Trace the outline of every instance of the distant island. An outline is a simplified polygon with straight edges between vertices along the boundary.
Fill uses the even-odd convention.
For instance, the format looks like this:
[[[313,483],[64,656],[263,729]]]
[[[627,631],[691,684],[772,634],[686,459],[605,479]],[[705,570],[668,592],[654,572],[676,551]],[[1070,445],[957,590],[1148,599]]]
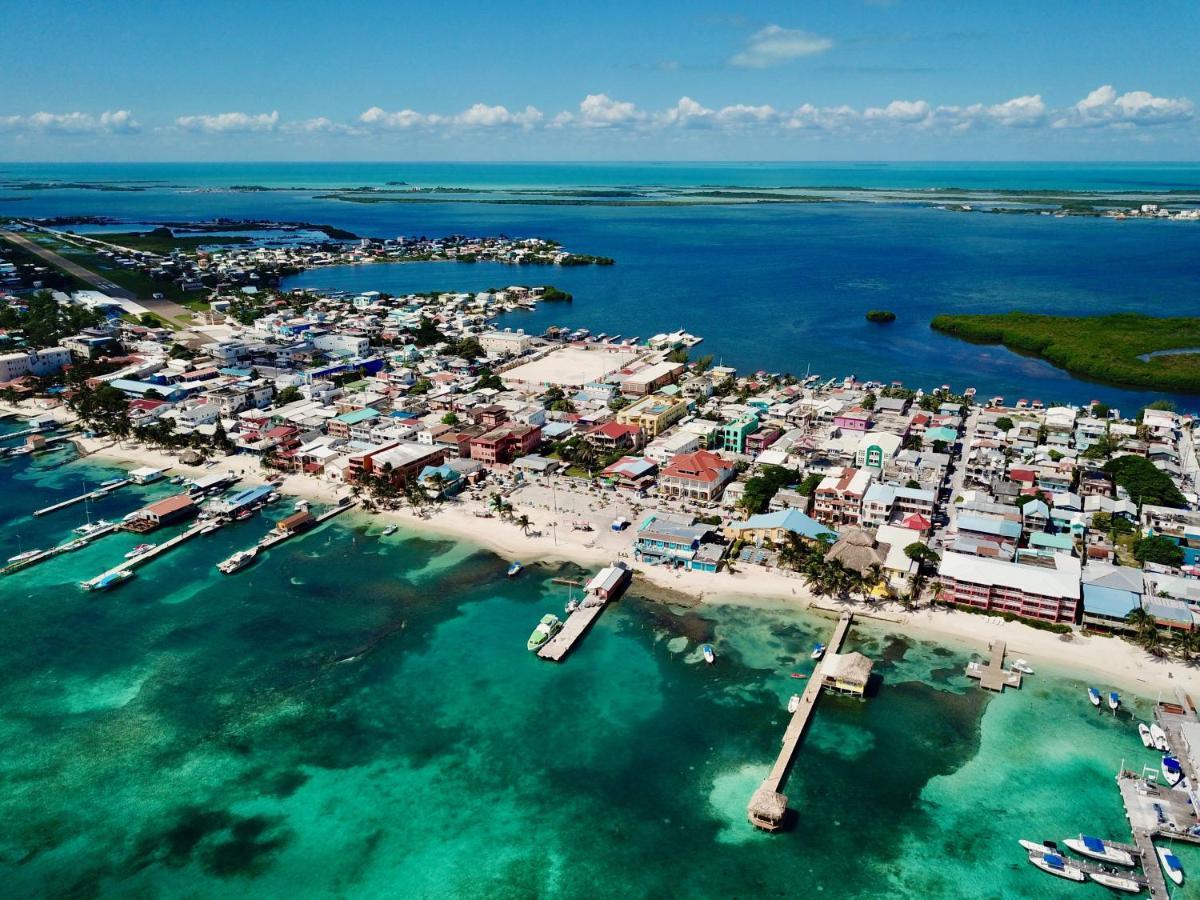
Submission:
[[[897,318],[894,312],[886,310],[877,310],[873,309],[866,313],[865,318],[870,322],[882,324],[891,323]]]
[[[1105,383],[1156,390],[1200,393],[1200,317],[1161,318],[1132,313],[1073,317],[1011,312],[992,315],[938,315],[930,322],[933,330],[979,344],[1000,344],[1014,351],[1035,356],[1071,373]]]

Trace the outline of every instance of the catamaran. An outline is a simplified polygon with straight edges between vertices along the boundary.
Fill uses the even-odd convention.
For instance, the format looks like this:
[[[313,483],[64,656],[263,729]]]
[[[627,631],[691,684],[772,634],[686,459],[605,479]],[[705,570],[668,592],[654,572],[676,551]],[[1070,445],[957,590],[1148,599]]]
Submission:
[[[1099,860],[1124,866],[1135,866],[1135,860],[1129,852],[1113,846],[1100,839],[1081,834],[1076,838],[1068,838],[1063,842],[1067,848],[1083,856],[1087,856]]]
[[[1184,877],[1182,866],[1179,860],[1170,849],[1163,847],[1156,847],[1156,851],[1162,866],[1164,873],[1177,885],[1183,885]]]
[[[1099,692],[1093,687],[1088,687],[1088,697],[1091,704],[1095,707],[1099,708],[1101,704],[1101,697]]]
[[[1107,702],[1109,708],[1115,713],[1120,706],[1121,701],[1119,695],[1116,691],[1109,691]]]
[[[1130,875],[1116,872],[1094,872],[1087,872],[1090,879],[1106,887],[1116,890],[1131,893],[1139,893],[1142,889],[1142,885]]]
[[[1138,727],[1138,732],[1144,746],[1148,749],[1155,749],[1155,742],[1150,728],[1144,723],[1140,723]]]
[[[1150,730],[1154,743],[1154,747],[1160,751],[1165,752],[1169,752],[1170,748],[1165,731],[1156,723],[1150,725]]]
[[[1030,851],[1028,858],[1029,862],[1043,871],[1071,881],[1080,882],[1085,881],[1086,877],[1082,869],[1055,853],[1038,851]]]
[[[545,614],[531,634],[527,642],[527,649],[532,652],[536,652],[552,637],[562,628],[562,622],[554,614]]]
[[[101,519],[93,523],[89,521],[85,524],[77,527],[72,532],[82,538],[90,537],[112,525],[107,520]]]

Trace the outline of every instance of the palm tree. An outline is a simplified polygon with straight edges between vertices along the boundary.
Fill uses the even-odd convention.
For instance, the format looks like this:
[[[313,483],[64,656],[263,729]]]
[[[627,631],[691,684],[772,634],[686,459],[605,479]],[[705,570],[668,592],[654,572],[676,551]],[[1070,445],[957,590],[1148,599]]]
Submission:
[[[532,524],[529,516],[525,514],[521,514],[516,520],[516,524],[521,528],[524,534],[528,535],[529,526]]]
[[[506,504],[502,496],[498,493],[492,493],[490,500],[490,506],[497,514],[503,516],[504,511]]]

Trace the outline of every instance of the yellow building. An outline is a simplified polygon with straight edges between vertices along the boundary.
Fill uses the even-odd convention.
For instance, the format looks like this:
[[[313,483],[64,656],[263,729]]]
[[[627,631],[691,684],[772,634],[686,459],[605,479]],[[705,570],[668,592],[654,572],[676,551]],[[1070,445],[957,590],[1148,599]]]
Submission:
[[[855,695],[860,697],[864,696],[873,666],[872,661],[861,653],[852,652],[844,654],[835,653],[827,655],[821,670],[825,687],[841,692]]]
[[[647,397],[619,411],[615,419],[619,424],[638,426],[648,440],[656,437],[668,428],[686,416],[688,411],[688,402],[684,399],[677,399],[655,394]]]

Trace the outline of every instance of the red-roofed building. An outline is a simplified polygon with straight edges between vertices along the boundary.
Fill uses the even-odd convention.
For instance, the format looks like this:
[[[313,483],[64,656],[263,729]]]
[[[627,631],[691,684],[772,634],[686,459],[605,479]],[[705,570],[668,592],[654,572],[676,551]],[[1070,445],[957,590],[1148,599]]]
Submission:
[[[609,452],[619,449],[641,449],[643,438],[641,429],[637,426],[618,423],[614,421],[609,421],[596,426],[583,435],[586,441],[601,450]]]
[[[913,513],[903,519],[901,523],[902,527],[916,531],[925,532],[931,528],[931,522],[923,516],[917,513]]]
[[[711,501],[719,498],[728,483],[736,477],[736,469],[733,463],[725,460],[718,454],[703,450],[675,455],[660,473],[660,489],[664,495]]]

